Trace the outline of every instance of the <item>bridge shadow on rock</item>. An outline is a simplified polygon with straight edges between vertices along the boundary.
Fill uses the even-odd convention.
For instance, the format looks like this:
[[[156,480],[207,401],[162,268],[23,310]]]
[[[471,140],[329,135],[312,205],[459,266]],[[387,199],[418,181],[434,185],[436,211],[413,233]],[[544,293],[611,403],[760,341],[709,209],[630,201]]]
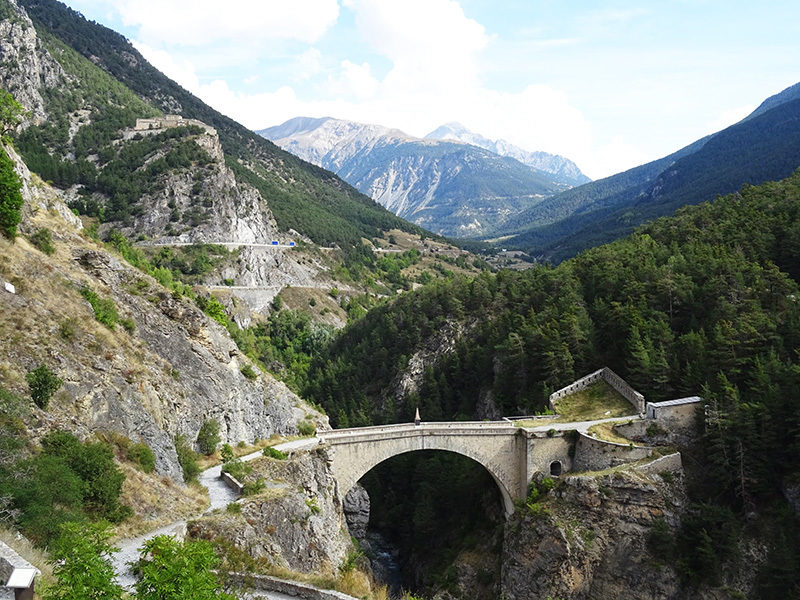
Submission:
[[[369,493],[370,507],[369,524],[364,545],[367,555],[371,554],[376,575],[385,577],[390,587],[397,587],[398,580],[403,589],[426,595],[444,589],[475,600],[497,599],[504,518],[504,502],[498,485],[490,473],[478,462],[457,453],[438,450],[421,450],[397,455],[382,462],[370,470],[359,482]]]

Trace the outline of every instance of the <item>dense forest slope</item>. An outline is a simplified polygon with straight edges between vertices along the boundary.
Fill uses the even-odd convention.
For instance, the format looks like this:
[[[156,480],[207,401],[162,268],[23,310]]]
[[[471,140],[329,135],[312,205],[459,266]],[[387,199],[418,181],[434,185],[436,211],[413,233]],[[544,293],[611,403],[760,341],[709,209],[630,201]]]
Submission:
[[[681,209],[675,217],[661,219],[622,240],[589,251],[554,268],[538,267],[522,273],[505,272],[428,287],[374,310],[339,336],[312,370],[306,395],[324,405],[338,426],[411,419],[416,404],[426,420],[479,417],[488,414],[524,414],[544,408],[549,391],[606,364],[625,377],[651,401],[700,393],[708,404],[702,441],[690,463],[695,473],[691,480],[692,501],[717,507],[696,513],[710,537],[694,546],[710,555],[686,562],[686,576],[698,581],[721,565],[733,548],[723,537],[740,530],[744,517],[773,516],[785,529],[765,527],[764,536],[773,546],[771,558],[761,575],[762,597],[780,597],[780,578],[798,566],[799,555],[783,543],[797,525],[781,490],[791,490],[798,476],[800,405],[796,399],[800,380],[797,350],[800,339],[800,268],[800,172],[781,182],[751,187],[711,203]]]
[[[635,227],[654,218],[670,214],[678,207],[703,201],[718,194],[730,193],[745,183],[755,184],[788,176],[800,163],[800,103],[796,85],[767,100],[746,119],[722,131],[694,143],[667,157],[611,177],[593,182],[557,195],[519,217],[516,223],[520,233],[509,242],[555,261],[573,256],[579,251],[614,239],[629,232]]]

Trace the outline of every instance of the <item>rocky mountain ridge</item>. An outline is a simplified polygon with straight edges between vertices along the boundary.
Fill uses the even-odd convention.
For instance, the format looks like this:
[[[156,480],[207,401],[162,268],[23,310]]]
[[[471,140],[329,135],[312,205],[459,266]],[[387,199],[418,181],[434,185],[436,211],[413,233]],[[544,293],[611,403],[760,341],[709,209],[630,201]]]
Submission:
[[[458,142],[415,138],[395,129],[332,118],[314,119],[300,117],[258,132],[288,151],[334,172],[396,214],[431,231],[454,237],[481,237],[522,210],[569,186],[560,177],[476,146]]]
[[[629,233],[637,226],[655,218],[669,215],[682,206],[711,200],[719,195],[734,192],[745,184],[754,185],[787,177],[800,165],[800,83],[767,99],[747,117],[723,130],[695,141],[665,157],[612,176],[561,192],[509,220],[502,234],[508,236],[504,243],[525,250],[552,261],[570,258],[579,251],[611,241]]]
[[[549,173],[557,177],[557,181],[573,187],[586,183],[592,180],[582,173],[576,164],[567,158],[541,151],[528,151],[503,139],[493,140],[469,130],[461,124],[456,122],[451,122],[441,126],[424,136],[427,139],[458,141],[485,149],[502,156],[508,156],[539,170]]]

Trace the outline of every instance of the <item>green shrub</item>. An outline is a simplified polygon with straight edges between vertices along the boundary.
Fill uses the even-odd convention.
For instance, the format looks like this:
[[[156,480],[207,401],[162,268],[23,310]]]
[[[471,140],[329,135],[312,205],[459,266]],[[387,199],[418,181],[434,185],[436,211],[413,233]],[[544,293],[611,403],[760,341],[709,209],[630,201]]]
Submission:
[[[264,456],[279,460],[284,460],[289,457],[287,454],[270,446],[264,448],[263,453]]]
[[[39,228],[30,238],[30,242],[46,255],[52,255],[55,251],[52,235],[50,230],[46,228]]]
[[[204,421],[198,433],[196,441],[200,452],[206,455],[210,455],[214,453],[218,444],[221,440],[219,433],[220,429],[219,422],[215,419]]]
[[[226,507],[226,512],[227,512],[231,514],[241,514],[242,509],[240,504],[236,502],[230,502]]]
[[[314,514],[320,514],[321,510],[317,502],[316,498],[306,498],[305,503],[313,515]]]
[[[298,423],[298,431],[300,435],[306,436],[310,436],[315,434],[316,430],[314,424],[308,421],[302,421]]]
[[[241,482],[244,480],[245,476],[252,472],[252,466],[240,460],[236,459],[223,464],[222,471],[230,474],[234,478]]]
[[[82,495],[84,509],[112,522],[120,522],[132,513],[131,509],[120,504],[119,500],[125,476],[115,464],[113,450],[110,444],[103,442],[90,442],[82,443],[70,432],[55,430],[42,439],[44,454],[62,459],[79,476],[83,483]]]
[[[46,409],[52,397],[62,384],[62,380],[45,365],[43,363],[31,371],[27,373],[26,378],[30,391],[31,396],[34,402],[39,408]]]
[[[170,536],[160,535],[145,541],[141,551],[140,559],[136,564],[138,575],[135,598],[139,600],[234,600],[232,596],[222,591],[223,587],[220,581],[216,569],[220,562],[209,542],[205,540],[192,541],[186,540],[182,542]]]
[[[671,529],[663,517],[657,517],[653,522],[647,537],[647,547],[654,556],[665,561],[671,560],[674,554],[675,544],[675,539]]]
[[[72,341],[75,337],[76,334],[75,329],[75,320],[72,318],[68,318],[60,323],[59,328],[59,334],[64,340],[68,341]]]
[[[175,448],[180,466],[182,467],[184,481],[189,482],[195,480],[201,471],[197,461],[198,455],[192,448],[185,436],[179,433],[174,439]]]
[[[144,473],[152,473],[155,468],[155,458],[151,449],[143,442],[131,444],[126,451],[126,458],[139,466]]]
[[[21,219],[21,209],[24,202],[20,192],[21,182],[14,169],[14,164],[4,150],[0,147],[0,232],[9,239],[14,239],[17,232],[17,227]]]
[[[224,326],[227,326],[229,321],[227,314],[223,305],[213,295],[203,296],[198,294],[195,298],[195,302],[200,309],[209,316]]]
[[[250,364],[246,364],[245,366],[241,368],[240,372],[249,380],[256,380],[258,376],[253,368]]]
[[[222,446],[220,453],[220,457],[223,464],[228,463],[234,460],[235,456],[232,447],[227,443]]]
[[[116,583],[116,576],[110,558],[113,549],[110,543],[112,535],[107,523],[88,524],[74,523],[64,523],[60,528],[60,535],[51,549],[51,562],[57,582],[47,588],[42,596],[43,600],[69,600],[75,598],[92,598],[106,600],[122,600],[124,589]]]
[[[116,324],[119,320],[119,316],[113,299],[109,298],[100,298],[94,291],[87,287],[83,287],[80,292],[83,297],[89,302],[93,309],[96,320],[107,326],[108,328],[113,330]]]
[[[252,481],[244,483],[242,490],[242,495],[246,497],[255,495],[263,491],[266,486],[263,478],[259,477],[256,481]]]
[[[135,331],[136,326],[134,321],[130,318],[126,318],[119,321],[119,322],[128,333],[131,334]]]

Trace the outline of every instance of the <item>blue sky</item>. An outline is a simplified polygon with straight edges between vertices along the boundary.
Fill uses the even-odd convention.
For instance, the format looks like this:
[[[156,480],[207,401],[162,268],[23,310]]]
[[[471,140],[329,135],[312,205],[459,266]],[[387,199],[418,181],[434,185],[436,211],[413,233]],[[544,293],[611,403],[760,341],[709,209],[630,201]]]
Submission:
[[[684,0],[595,2],[562,0],[229,0],[68,0],[68,4],[88,17],[125,34],[154,65],[222,112],[257,130],[296,116],[331,116],[394,127],[420,137],[447,121],[457,121],[489,138],[502,138],[528,149],[560,153],[572,159],[592,178],[602,177],[662,156],[742,118],[767,97],[800,80],[800,4],[795,1]]]

